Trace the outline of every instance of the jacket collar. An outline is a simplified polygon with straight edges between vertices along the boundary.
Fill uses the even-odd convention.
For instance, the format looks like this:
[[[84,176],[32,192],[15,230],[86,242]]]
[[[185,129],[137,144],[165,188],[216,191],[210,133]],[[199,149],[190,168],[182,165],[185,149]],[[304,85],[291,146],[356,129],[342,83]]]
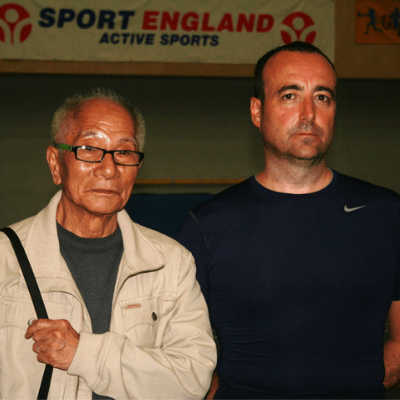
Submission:
[[[63,191],[59,191],[53,197],[47,207],[36,215],[29,226],[24,247],[42,292],[51,291],[70,291],[80,298],[81,297],[70,272],[60,252],[56,221],[56,214],[57,208]],[[156,270],[162,268],[165,263],[164,258],[160,252],[156,250],[151,241],[130,218],[126,212],[123,210],[118,213],[118,221],[122,234],[124,246],[124,255],[121,263],[118,281],[122,284],[127,277],[144,271]],[[21,272],[20,285],[27,287]]]

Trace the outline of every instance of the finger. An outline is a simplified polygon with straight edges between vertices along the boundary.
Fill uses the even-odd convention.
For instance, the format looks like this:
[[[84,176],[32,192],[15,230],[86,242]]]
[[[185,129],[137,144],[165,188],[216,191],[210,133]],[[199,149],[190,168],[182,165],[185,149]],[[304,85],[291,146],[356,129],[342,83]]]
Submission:
[[[42,319],[37,319],[32,321],[32,325],[30,326],[35,326],[41,328],[39,329],[44,329],[51,326],[55,321],[55,320],[40,318]]]
[[[25,334],[25,338],[27,339],[31,339],[29,338],[33,337],[34,333],[41,329],[34,323],[32,323],[32,325],[28,327],[26,332]]]
[[[27,330],[25,334],[25,339],[30,339],[32,336],[34,332],[31,328],[33,326],[30,326]]]
[[[44,346],[44,342],[42,341],[38,341],[33,344],[32,348],[35,353],[40,354],[44,352],[45,352],[43,348]],[[42,348],[40,347],[41,345],[42,347]]]
[[[27,321],[32,323],[31,324],[28,328],[25,334],[25,339],[30,339],[36,331],[43,329],[49,328],[52,324],[52,320],[46,319],[40,319],[38,320],[31,320]]]
[[[48,356],[46,352],[43,352],[41,348],[40,347],[40,352],[35,351],[37,354],[36,358],[38,362],[48,364],[49,362]]]

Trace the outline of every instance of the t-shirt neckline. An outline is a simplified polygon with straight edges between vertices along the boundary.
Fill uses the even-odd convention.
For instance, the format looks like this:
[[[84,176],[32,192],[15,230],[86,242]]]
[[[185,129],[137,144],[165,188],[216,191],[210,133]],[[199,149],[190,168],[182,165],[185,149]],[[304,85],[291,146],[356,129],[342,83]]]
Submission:
[[[314,198],[323,196],[332,191],[336,187],[338,180],[338,173],[331,169],[333,176],[331,182],[327,186],[320,190],[316,192],[309,193],[303,194],[296,194],[277,192],[266,188],[258,182],[255,175],[250,178],[250,182],[254,190],[260,194],[267,197],[274,199],[283,199],[300,200]]]

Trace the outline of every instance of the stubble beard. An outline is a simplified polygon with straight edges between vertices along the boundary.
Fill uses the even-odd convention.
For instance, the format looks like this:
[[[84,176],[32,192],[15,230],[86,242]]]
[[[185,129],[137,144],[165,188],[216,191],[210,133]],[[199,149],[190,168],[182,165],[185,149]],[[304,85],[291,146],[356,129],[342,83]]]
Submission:
[[[263,140],[267,155],[270,154],[281,160],[285,160],[293,164],[301,166],[314,166],[319,163],[324,159],[332,141],[332,137],[328,142],[322,142],[320,138],[326,136],[325,132],[318,126],[312,122],[304,122],[298,124],[287,131],[287,139],[278,143],[281,145],[276,145],[268,140],[262,135]],[[294,137],[302,133],[309,133],[313,135],[300,138]],[[316,148],[313,148],[313,143],[317,140],[320,142]],[[304,151],[299,147],[304,147],[305,146],[309,148]],[[308,154],[312,148],[313,149],[312,154]],[[292,143],[293,138],[297,143]]]

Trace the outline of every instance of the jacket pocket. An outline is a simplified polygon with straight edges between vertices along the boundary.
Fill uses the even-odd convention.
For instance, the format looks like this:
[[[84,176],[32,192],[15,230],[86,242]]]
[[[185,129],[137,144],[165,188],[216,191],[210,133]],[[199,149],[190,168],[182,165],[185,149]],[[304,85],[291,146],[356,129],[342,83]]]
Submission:
[[[171,300],[163,299],[158,297],[154,298],[150,296],[142,296],[124,300],[119,302],[122,312],[126,334],[138,346],[150,348],[154,348],[155,344],[157,329],[159,325],[171,312],[175,304],[175,300]]]
[[[31,319],[37,319],[36,313],[31,298],[0,297],[0,328],[9,327],[19,328],[25,331],[28,326],[28,321]],[[73,307],[60,303],[50,302],[45,300],[45,304],[48,315],[50,319],[63,319],[70,320]]]

